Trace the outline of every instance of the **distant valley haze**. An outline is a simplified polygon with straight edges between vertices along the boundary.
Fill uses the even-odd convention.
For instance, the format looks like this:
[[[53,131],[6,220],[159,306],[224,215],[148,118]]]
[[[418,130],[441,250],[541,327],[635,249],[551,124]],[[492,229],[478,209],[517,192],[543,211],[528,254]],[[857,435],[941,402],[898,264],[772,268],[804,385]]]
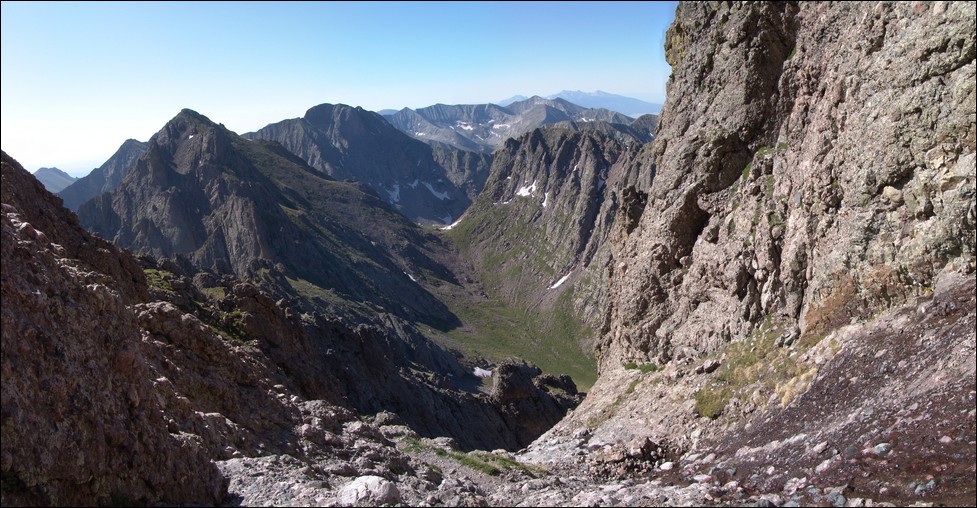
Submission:
[[[299,118],[311,107],[323,103],[356,106],[373,111],[415,109],[441,104],[489,104],[514,96],[561,97],[584,107],[606,107],[580,103],[580,98],[602,91],[650,104],[664,103],[666,81],[671,72],[663,53],[664,34],[674,15],[675,2],[528,2],[278,3],[262,2],[113,4],[4,2],[0,7],[2,148],[32,170],[54,166],[77,178],[104,163],[126,139],[146,140],[164,123],[185,107],[204,113],[237,133],[252,132],[284,118]],[[584,92],[574,100],[559,94]],[[616,111],[634,117],[637,111]]]

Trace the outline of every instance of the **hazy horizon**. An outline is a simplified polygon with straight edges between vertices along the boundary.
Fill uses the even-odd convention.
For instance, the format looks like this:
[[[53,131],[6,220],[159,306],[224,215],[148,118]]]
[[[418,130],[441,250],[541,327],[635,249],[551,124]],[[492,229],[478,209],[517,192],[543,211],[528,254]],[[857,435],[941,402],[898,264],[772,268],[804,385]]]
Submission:
[[[128,137],[146,141],[183,108],[193,109],[239,133],[256,130],[270,123],[303,115],[308,108],[321,103],[346,104],[372,110],[418,108],[436,104],[471,104],[497,102],[515,95],[551,95],[563,90],[602,91],[662,104],[670,70],[663,55],[664,35],[674,16],[675,3],[595,2],[548,3],[534,2],[210,3],[2,3],[2,59],[2,149],[32,172],[41,167],[56,167],[74,176],[83,176],[104,162]]]

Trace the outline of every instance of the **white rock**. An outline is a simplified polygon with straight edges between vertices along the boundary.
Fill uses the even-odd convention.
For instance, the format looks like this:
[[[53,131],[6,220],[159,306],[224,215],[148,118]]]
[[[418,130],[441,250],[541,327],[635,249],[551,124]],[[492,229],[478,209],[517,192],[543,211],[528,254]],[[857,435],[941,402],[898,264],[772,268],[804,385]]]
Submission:
[[[401,501],[401,493],[394,483],[388,481],[378,476],[367,475],[356,478],[340,490],[337,501],[340,506],[352,506],[367,503],[380,505],[397,503]]]

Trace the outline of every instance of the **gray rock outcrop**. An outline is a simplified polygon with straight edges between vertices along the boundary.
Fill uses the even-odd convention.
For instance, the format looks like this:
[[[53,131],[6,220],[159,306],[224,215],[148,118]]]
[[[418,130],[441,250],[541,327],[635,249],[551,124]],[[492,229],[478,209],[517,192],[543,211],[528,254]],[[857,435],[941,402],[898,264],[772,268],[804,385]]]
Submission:
[[[704,355],[752,332],[767,318],[798,323],[801,340],[821,337],[841,325],[921,293],[942,270],[974,271],[974,64],[973,7],[962,3],[908,4],[789,4],[702,5],[682,4],[666,41],[666,54],[674,70],[654,149],[657,173],[639,222],[625,240],[616,244],[612,305],[598,351],[602,369],[630,361],[667,361],[684,349]]]

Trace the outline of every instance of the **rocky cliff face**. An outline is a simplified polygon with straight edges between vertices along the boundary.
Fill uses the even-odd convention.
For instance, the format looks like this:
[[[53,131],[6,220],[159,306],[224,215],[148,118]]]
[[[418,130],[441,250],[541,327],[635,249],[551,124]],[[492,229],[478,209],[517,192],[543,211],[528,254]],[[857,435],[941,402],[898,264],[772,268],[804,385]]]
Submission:
[[[460,216],[480,189],[474,182],[483,181],[489,159],[486,155],[435,154],[429,145],[413,139],[394,128],[377,113],[342,105],[323,104],[310,109],[303,118],[287,120],[267,126],[257,132],[245,134],[245,138],[277,141],[320,171],[339,180],[355,180],[366,184],[406,216],[418,222],[449,224]]]
[[[161,399],[168,394],[156,392],[156,382],[140,351],[141,332],[136,315],[125,305],[147,295],[145,278],[133,259],[106,242],[85,232],[75,221],[64,221],[60,203],[4,152],[2,180],[3,337],[2,370],[3,445],[2,462],[4,502],[37,504],[87,504],[116,497],[168,502],[217,502],[224,493],[223,479],[192,436],[166,432]]]
[[[634,231],[618,247],[613,283],[616,296],[599,350],[603,366],[627,361],[667,360],[686,350],[693,356],[710,353],[756,329],[766,318],[796,326],[801,339],[819,338],[843,324],[922,293],[942,270],[972,272],[974,255],[974,38],[965,21],[973,19],[973,9],[962,4],[908,5],[776,5],[709,8],[692,4],[681,7],[665,48],[674,70],[654,149],[658,170],[643,213]]]
[[[973,484],[963,471],[972,468],[974,425],[970,405],[974,394],[975,144],[975,8],[968,3],[923,3],[681,4],[665,46],[673,72],[652,150],[656,173],[646,198],[633,191],[632,206],[621,206],[610,266],[610,306],[596,347],[601,376],[585,402],[533,448],[538,460],[597,449],[596,471],[638,471],[663,462],[687,482],[710,483],[727,493],[767,492],[803,503],[834,502],[847,496],[904,502],[927,497],[948,500],[972,496]],[[648,439],[666,452],[655,459],[636,451]],[[945,474],[921,471],[936,466]]]
[[[114,190],[148,148],[148,143],[138,141],[130,138],[124,142],[117,151],[101,166],[59,191],[53,191],[64,200],[64,206],[77,212],[81,205],[100,194]]]

